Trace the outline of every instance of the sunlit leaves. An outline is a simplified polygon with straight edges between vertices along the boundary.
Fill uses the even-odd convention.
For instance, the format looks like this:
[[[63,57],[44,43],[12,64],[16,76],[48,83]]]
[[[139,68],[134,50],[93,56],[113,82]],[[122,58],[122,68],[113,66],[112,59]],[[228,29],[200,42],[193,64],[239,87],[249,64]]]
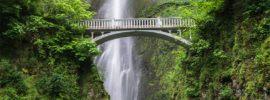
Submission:
[[[200,41],[194,44],[193,45],[190,50],[193,50],[197,52],[195,53],[203,53],[201,52],[207,49],[210,49],[208,48],[210,44],[208,44],[210,43],[204,40],[198,40]]]
[[[179,17],[184,18],[195,18],[197,20],[201,20],[203,18],[209,17],[209,12],[218,10],[218,8],[219,10],[222,4],[223,4],[224,0],[192,0],[190,4],[191,5],[185,6],[180,6],[177,10],[180,14],[179,13]]]
[[[53,17],[57,19],[66,19],[67,21],[71,20],[75,22],[78,22],[82,20],[88,19],[92,18],[91,17],[94,13],[86,10],[90,8],[90,5],[84,0],[46,0],[45,3],[47,3],[47,4],[44,9],[45,9],[45,15],[49,17]]]
[[[83,61],[88,57],[95,56],[93,55],[97,55],[101,52],[99,50],[95,48],[96,46],[95,44],[91,42],[92,41],[87,39],[82,41],[81,41],[77,44],[76,45],[77,52],[74,54],[77,56],[79,56],[79,61]]]
[[[223,50],[215,49],[213,53],[214,56],[220,58],[227,58],[227,56],[225,55]]]
[[[24,30],[24,25],[23,24],[19,22],[14,19],[12,20],[11,20],[10,24],[9,22],[7,26],[8,26],[12,27],[8,30],[2,33],[3,35],[8,37],[12,39],[14,39],[18,38],[22,36],[26,33]]]

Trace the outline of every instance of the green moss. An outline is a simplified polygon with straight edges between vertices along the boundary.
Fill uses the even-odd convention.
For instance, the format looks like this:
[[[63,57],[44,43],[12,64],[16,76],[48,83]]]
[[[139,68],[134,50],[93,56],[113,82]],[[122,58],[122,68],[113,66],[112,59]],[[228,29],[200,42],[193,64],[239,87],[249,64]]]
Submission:
[[[105,97],[106,93],[98,76],[97,70],[90,70],[94,67],[92,58],[100,53],[96,48],[96,44],[91,42],[91,40],[75,35],[84,32],[84,28],[78,26],[77,22],[92,18],[93,12],[87,10],[91,6],[83,0],[67,0],[69,1],[57,0],[21,0],[19,1],[4,1],[0,3],[0,22],[5,24],[0,24],[0,73],[1,71],[0,80],[0,99],[31,100],[41,99],[45,100],[50,99],[61,99],[70,100],[85,99],[87,98],[87,94],[90,90],[101,91],[99,95],[95,95],[95,99],[101,98],[103,96]],[[89,69],[88,73],[79,73],[84,69]],[[86,88],[88,84],[93,85]],[[85,79],[88,82],[81,82]],[[84,77],[87,75],[92,77]]]
[[[196,21],[197,27],[190,29],[193,33],[194,39],[192,39],[193,43],[192,47],[187,52],[185,55],[178,55],[173,59],[178,59],[174,62],[179,64],[175,73],[176,79],[171,79],[177,88],[176,97],[174,98],[183,99],[216,99],[218,98],[226,100],[243,99],[265,99],[264,94],[269,95],[269,63],[270,65],[269,52],[270,45],[269,34],[270,27],[269,20],[269,7],[267,6],[270,2],[268,1],[258,1],[250,0],[246,1],[242,0],[238,1],[228,0],[220,0],[216,1],[208,0],[198,0],[190,3],[190,5],[186,6],[163,8],[160,10],[153,11],[153,16],[160,16],[164,15],[168,16],[176,14],[177,15],[181,14],[180,17],[184,18],[188,16],[194,18]],[[160,59],[169,58],[165,57],[171,53],[159,54],[164,56],[161,57],[153,55],[151,63],[156,63],[155,66],[164,66]],[[160,82],[163,83],[171,84],[170,79],[162,81],[163,77],[159,77],[161,78]],[[166,93],[166,91],[171,89],[169,89],[164,90],[160,90],[159,94]],[[174,52],[180,52],[183,50],[178,50]],[[162,48],[157,48],[157,50],[162,50]],[[172,74],[167,73],[169,77]],[[158,84],[162,86],[167,84]],[[172,88],[171,92],[175,91]],[[162,13],[164,12],[171,12],[169,13]]]

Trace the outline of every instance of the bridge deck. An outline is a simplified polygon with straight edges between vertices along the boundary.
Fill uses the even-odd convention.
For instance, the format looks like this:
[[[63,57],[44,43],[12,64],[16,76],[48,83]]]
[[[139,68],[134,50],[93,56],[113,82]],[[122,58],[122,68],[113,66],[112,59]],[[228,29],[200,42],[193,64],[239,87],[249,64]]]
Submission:
[[[128,19],[100,19],[88,20],[84,21],[79,24],[81,26],[86,26],[87,28],[87,30],[94,31],[106,31],[123,30],[154,30],[171,29],[184,28],[196,26],[194,20],[190,19],[171,18],[130,18]]]

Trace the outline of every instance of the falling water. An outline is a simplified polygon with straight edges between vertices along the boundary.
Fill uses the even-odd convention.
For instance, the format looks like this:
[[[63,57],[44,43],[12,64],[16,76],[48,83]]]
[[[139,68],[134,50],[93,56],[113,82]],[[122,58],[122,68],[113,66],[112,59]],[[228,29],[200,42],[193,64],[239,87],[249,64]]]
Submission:
[[[98,58],[97,56],[95,63],[99,66],[102,71],[102,73],[104,76],[104,86],[106,90],[110,95],[111,100],[137,100],[138,94],[138,90],[140,79],[141,74],[141,70],[139,68],[139,62],[141,62],[137,59],[137,55],[134,49],[134,39],[131,37],[127,37],[125,38],[124,38],[112,40],[99,46],[99,47],[103,52]],[[105,2],[101,8],[100,9],[98,13],[101,18],[113,18],[117,19],[122,18],[130,18],[133,16],[131,12],[130,1],[131,0],[105,0]]]

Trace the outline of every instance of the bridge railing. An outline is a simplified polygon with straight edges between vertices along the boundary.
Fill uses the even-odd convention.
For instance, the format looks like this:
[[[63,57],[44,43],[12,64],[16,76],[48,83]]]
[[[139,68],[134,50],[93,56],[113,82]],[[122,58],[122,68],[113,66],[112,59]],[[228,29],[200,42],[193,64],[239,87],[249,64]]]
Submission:
[[[128,19],[100,19],[88,20],[84,21],[79,24],[81,26],[87,26],[87,29],[96,30],[109,30],[126,29],[141,29],[146,28],[144,29],[151,28],[168,28],[187,27],[191,27],[195,26],[195,21],[191,19],[170,18],[169,18],[132,18]]]

